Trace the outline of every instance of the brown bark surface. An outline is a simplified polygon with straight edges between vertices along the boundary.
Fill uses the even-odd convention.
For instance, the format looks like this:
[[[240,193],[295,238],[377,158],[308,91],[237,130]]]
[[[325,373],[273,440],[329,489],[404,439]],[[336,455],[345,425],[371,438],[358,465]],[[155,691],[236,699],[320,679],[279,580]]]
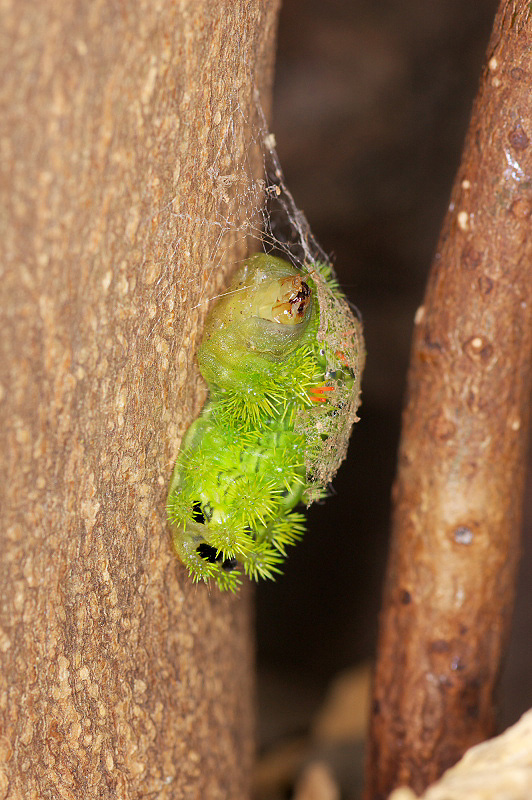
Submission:
[[[254,118],[254,89],[269,93],[277,1],[170,0],[110,3],[93,0],[3,0],[0,31],[1,275],[2,290],[0,372],[1,523],[0,610],[0,799],[84,798],[246,798],[252,757],[252,657],[249,592],[233,598],[191,583],[172,551],[165,515],[166,489],[180,438],[205,398],[192,357],[207,306],[197,303],[217,292],[232,258],[243,255],[245,244],[231,226],[243,223],[245,212],[223,179],[253,160],[246,123]],[[231,229],[219,248],[220,229],[211,223],[222,202]]]
[[[529,2],[503,2],[499,9],[463,155],[423,303],[417,313],[394,497],[392,541],[380,628],[370,736],[367,798],[384,798],[395,786],[407,784],[419,792],[459,758],[468,747],[492,734],[494,718],[493,692],[510,624],[519,547],[522,498],[530,405],[532,340],[532,145],[532,25]]]

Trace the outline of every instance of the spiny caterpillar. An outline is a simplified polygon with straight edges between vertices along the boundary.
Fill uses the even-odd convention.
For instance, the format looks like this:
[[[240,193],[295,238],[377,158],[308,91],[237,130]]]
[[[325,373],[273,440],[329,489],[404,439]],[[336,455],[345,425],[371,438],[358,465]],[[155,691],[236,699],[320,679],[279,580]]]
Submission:
[[[274,577],[286,555],[286,548],[301,538],[305,530],[304,514],[293,510],[301,500],[308,505],[322,496],[343,459],[359,402],[360,380],[365,355],[361,323],[354,317],[329,267],[317,263],[303,272],[282,259],[261,254],[248,258],[239,269],[229,289],[209,314],[197,358],[210,395],[201,413],[185,434],[170,484],[167,505],[175,549],[194,581],[213,579],[221,590],[237,590],[243,572],[253,579]]]

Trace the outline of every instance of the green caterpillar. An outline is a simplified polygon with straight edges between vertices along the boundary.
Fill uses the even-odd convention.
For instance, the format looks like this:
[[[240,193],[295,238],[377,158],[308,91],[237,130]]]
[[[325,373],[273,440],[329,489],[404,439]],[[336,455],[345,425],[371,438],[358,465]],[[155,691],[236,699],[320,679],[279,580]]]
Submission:
[[[308,504],[321,497],[345,455],[347,443],[358,405],[364,354],[361,324],[353,315],[328,266],[316,265],[304,272],[281,259],[261,254],[248,258],[239,269],[229,289],[209,314],[197,357],[202,374],[209,387],[209,397],[198,419],[190,426],[184,438],[170,484],[167,505],[175,549],[194,581],[213,579],[221,590],[237,590],[243,572],[253,579],[276,577],[288,547],[301,538],[305,530],[304,515],[293,509],[302,501]]]

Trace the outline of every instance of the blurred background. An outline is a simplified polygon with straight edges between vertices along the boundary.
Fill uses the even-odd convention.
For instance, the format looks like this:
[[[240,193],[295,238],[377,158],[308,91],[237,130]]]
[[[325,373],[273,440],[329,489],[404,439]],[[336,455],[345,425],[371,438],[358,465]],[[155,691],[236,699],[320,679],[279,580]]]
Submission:
[[[309,533],[288,559],[284,575],[273,584],[261,583],[257,590],[257,632],[260,759],[257,777],[257,799],[270,800],[293,797],[295,777],[312,758],[324,756],[346,800],[358,797],[363,757],[364,699],[374,650],[389,530],[390,500],[414,312],[422,300],[425,282],[454,177],[497,5],[493,0],[466,3],[456,0],[284,0],[281,10],[272,124],[285,177],[298,206],[303,209],[321,246],[332,256],[341,284],[363,314],[368,354],[359,424],[355,427],[348,460],[336,477],[333,497],[309,511]],[[514,631],[500,692],[500,727],[513,723],[532,703],[532,548],[528,540],[523,559]],[[324,717],[340,696],[339,707],[355,703],[361,708],[355,736],[353,718],[341,735],[322,737]],[[532,493],[528,492],[524,532],[532,530]]]

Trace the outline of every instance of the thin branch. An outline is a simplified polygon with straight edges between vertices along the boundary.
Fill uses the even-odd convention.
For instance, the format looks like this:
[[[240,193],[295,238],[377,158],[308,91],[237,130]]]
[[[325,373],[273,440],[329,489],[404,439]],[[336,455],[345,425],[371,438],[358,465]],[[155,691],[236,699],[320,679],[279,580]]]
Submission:
[[[532,34],[528,1],[500,4],[463,155],[423,303],[417,313],[394,501],[393,533],[380,629],[369,751],[367,798],[384,798],[395,786],[407,784],[419,792],[459,758],[468,747],[492,734],[494,723],[493,692],[507,639],[515,593],[530,405],[532,339],[532,186]]]

